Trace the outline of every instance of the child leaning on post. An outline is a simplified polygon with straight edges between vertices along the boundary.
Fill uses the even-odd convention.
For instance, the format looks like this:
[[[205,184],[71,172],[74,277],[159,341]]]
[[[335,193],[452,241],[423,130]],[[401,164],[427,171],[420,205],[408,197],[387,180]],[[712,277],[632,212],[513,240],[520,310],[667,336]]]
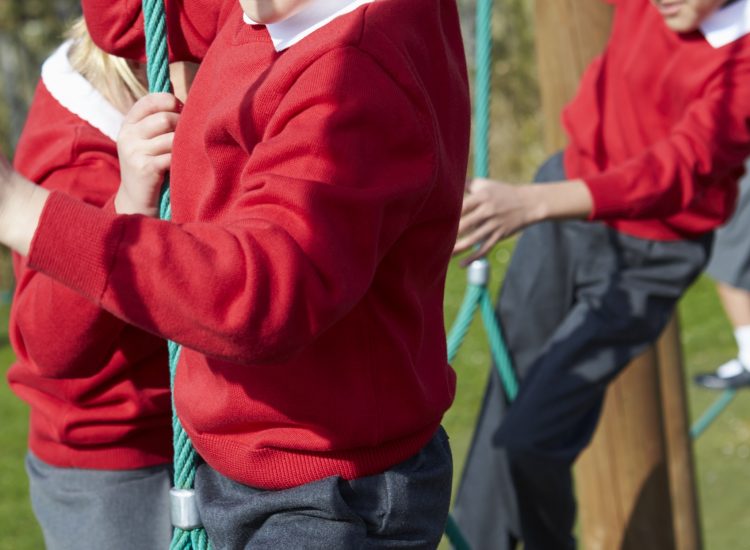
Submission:
[[[750,4],[747,0],[616,0],[612,33],[604,53],[587,68],[574,101],[562,113],[569,146],[542,166],[535,179],[544,185],[515,186],[488,180],[474,180],[465,201],[457,252],[485,243],[469,259],[485,252],[499,240],[523,229],[504,282],[497,310],[520,383],[519,392],[513,404],[506,400],[493,370],[457,499],[455,518],[475,550],[514,548],[520,539],[527,550],[570,549],[576,547],[572,532],[576,513],[570,465],[588,444],[597,424],[606,387],[628,362],[659,336],[684,291],[702,271],[709,256],[714,230],[732,213],[750,144]]]
[[[468,152],[469,115],[467,78],[456,5],[452,0],[249,0],[234,4],[204,58],[175,135],[171,172],[172,222],[95,211],[70,198],[45,192],[6,168],[0,176],[0,239],[28,256],[29,264],[130,322],[183,345],[175,383],[175,406],[202,460],[196,476],[196,492],[203,523],[215,548],[365,548],[432,548],[438,545],[447,515],[452,471],[450,449],[439,422],[454,397],[455,375],[447,363],[442,307],[444,282],[459,219]],[[102,46],[134,45],[139,26],[98,25],[97,20],[135,21],[137,5],[96,1],[84,2],[85,13]],[[153,95],[136,106],[140,114],[163,110],[169,96]],[[167,12],[189,17],[197,2],[167,4]]]

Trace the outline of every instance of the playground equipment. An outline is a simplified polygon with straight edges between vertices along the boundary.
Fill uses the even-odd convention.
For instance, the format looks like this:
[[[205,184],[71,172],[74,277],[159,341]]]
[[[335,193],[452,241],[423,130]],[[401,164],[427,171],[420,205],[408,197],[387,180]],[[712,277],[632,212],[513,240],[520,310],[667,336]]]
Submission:
[[[591,446],[578,461],[576,477],[582,528],[583,547],[595,550],[623,549],[696,550],[702,547],[691,444],[691,438],[700,435],[731,401],[734,391],[724,392],[690,430],[688,421],[678,324],[674,318],[657,343],[632,362],[609,389],[600,425]],[[585,67],[602,49],[609,35],[612,8],[597,0],[535,0],[534,7],[539,76],[545,122],[545,144],[550,153],[565,146],[565,136],[559,123],[561,109],[572,98]],[[496,322],[489,307],[487,264],[475,263],[470,271],[466,298],[449,338],[449,355],[454,354],[471,321],[471,316],[479,307],[490,339],[493,356],[497,364],[509,399],[515,395],[517,388]],[[475,103],[475,154],[474,175],[487,177],[490,88],[492,0],[477,0],[477,76]],[[462,550],[470,548],[454,522],[450,519],[446,533],[455,548]]]

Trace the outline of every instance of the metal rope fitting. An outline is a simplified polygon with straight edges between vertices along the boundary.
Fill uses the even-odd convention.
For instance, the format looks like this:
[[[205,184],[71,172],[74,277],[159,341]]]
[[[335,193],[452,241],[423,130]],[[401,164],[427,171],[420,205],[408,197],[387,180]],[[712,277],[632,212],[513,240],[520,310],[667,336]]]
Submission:
[[[485,286],[489,283],[490,277],[490,264],[486,258],[480,258],[480,259],[473,261],[468,268],[467,273],[468,284],[476,286]]]
[[[194,490],[172,488],[170,491],[170,508],[171,522],[173,527],[185,530],[192,530],[202,527],[202,523],[198,509],[197,502]]]

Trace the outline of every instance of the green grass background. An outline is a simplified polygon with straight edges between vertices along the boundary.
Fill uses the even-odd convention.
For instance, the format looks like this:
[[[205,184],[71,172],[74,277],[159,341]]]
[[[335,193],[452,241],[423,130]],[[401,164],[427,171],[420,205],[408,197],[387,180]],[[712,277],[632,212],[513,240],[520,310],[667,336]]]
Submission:
[[[697,441],[695,446],[704,535],[707,550],[750,550],[750,399],[741,394],[722,417]],[[0,388],[0,417],[2,424],[0,431],[0,550],[38,550],[44,548],[41,536],[32,515],[27,495],[27,481],[23,469],[27,416],[27,408],[2,384]],[[703,278],[688,292],[680,307],[687,375],[711,369],[735,353],[730,326],[723,315],[710,280]],[[461,468],[481,399],[488,368],[487,361],[488,352],[479,320],[473,326],[454,364],[458,374],[458,390],[455,403],[445,418],[445,425],[450,435],[456,461],[456,479]],[[465,284],[465,272],[454,265],[450,271],[446,299],[447,320],[451,321],[462,299]],[[513,245],[512,241],[495,249],[491,256],[493,267],[493,290],[497,290]],[[689,385],[689,399],[693,418],[709,405],[715,394]],[[7,309],[2,312],[0,328],[0,363],[5,371],[14,358],[5,338]]]

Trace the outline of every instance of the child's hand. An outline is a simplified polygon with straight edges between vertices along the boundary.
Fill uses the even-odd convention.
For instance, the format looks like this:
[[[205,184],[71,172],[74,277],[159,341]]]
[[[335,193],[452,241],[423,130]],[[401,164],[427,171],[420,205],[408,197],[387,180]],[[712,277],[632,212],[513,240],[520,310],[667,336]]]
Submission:
[[[512,185],[486,179],[475,179],[468,185],[468,194],[464,196],[461,218],[458,231],[459,238],[454,248],[454,254],[459,254],[477,245],[478,249],[462,260],[461,264],[465,267],[488,252],[497,242],[510,236],[531,224],[549,220],[587,219],[594,209],[593,198],[586,183],[579,179],[545,183],[544,185]]]
[[[138,101],[127,114],[121,131],[118,138],[118,152],[121,174],[121,183],[115,198],[115,209],[119,214],[143,214],[149,216],[157,216],[159,193],[166,173],[170,167],[172,143],[181,105],[174,95],[163,93],[148,95]]]
[[[459,226],[459,238],[454,249],[454,255],[476,246],[479,248],[461,262],[464,266],[483,256],[499,241],[515,233],[528,223],[524,202],[517,186],[485,179],[475,179],[468,185],[468,194],[464,196],[461,220]]]

